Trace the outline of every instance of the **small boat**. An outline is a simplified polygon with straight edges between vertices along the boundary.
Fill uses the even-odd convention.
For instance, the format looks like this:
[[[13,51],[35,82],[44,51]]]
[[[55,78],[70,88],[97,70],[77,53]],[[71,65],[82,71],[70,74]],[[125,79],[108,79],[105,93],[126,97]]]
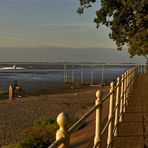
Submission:
[[[0,70],[18,70],[27,69],[23,67],[18,67],[14,64],[10,67],[4,67],[0,68]]]
[[[16,70],[14,69],[16,69],[16,66],[15,63],[12,67],[12,69]]]

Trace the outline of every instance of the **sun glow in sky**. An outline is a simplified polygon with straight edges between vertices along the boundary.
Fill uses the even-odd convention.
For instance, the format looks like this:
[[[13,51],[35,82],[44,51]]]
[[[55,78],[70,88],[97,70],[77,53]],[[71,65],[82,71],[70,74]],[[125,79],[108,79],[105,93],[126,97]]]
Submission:
[[[72,47],[76,48],[95,47],[102,47],[104,46],[109,47],[113,46],[112,41],[108,40],[107,30],[104,28],[102,28],[98,31],[97,31],[93,22],[93,18],[95,17],[95,10],[93,9],[89,10],[83,15],[81,17],[76,14],[76,10],[79,5],[78,0],[48,0],[0,0],[0,15],[1,13],[0,22],[0,46],[3,47],[62,47]],[[106,39],[109,41],[108,45],[104,45]],[[106,36],[102,35],[106,34]]]
[[[0,45],[1,57],[6,61],[8,57],[12,60],[18,60],[17,57],[11,54],[13,52],[18,51],[13,48],[20,48],[23,54],[27,48],[36,48],[40,49],[49,47],[49,49],[53,48],[57,48],[61,49],[67,48],[73,50],[78,48],[81,55],[81,49],[90,48],[88,49],[95,48],[110,48],[115,49],[116,47],[113,41],[109,39],[108,34],[110,30],[102,26],[98,31],[95,26],[97,26],[93,23],[93,19],[95,16],[95,11],[100,4],[96,3],[93,7],[85,11],[85,12],[82,16],[76,15],[76,10],[79,6],[79,0],[0,0]],[[55,54],[55,59],[61,60]],[[53,54],[53,51],[49,50],[49,54]],[[4,53],[5,51],[10,52],[11,53]],[[22,56],[22,62],[25,57]],[[44,61],[44,57],[40,61]],[[92,59],[93,55],[88,61]],[[5,47],[8,50],[4,50]],[[7,57],[7,54],[11,56]],[[6,57],[4,59],[4,54]],[[65,54],[66,57],[66,53],[64,50]],[[42,49],[40,52],[42,53]],[[76,61],[79,59],[75,59]],[[81,61],[81,59],[78,60]]]

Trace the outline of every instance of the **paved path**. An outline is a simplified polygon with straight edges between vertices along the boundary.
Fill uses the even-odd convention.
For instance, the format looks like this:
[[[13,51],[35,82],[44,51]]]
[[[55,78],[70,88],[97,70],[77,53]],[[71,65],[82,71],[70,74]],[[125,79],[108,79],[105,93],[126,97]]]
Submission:
[[[119,136],[114,138],[113,145],[114,148],[148,148],[148,74],[144,74],[138,76],[136,81],[134,85],[134,89],[132,94],[128,105],[125,113],[123,117],[123,122],[121,123],[119,123]]]
[[[134,89],[129,101],[129,103],[124,114],[122,123],[119,123],[118,130],[119,128],[119,135],[118,137],[114,137],[113,142],[113,148],[148,148],[148,74],[139,74],[134,85]],[[86,148],[86,143],[88,144],[90,139],[93,139],[94,133],[94,120],[95,116],[92,116],[91,119],[92,123],[89,126],[79,133],[75,133],[72,137],[71,142],[72,142],[74,147]],[[79,136],[82,134],[84,136]],[[102,141],[105,142],[107,141]]]

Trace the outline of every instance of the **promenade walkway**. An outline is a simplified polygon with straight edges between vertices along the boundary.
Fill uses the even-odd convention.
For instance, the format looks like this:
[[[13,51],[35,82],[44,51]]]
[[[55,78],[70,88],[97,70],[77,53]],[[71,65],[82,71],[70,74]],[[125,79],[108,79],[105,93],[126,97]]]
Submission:
[[[114,137],[113,143],[113,147],[116,148],[148,148],[148,74],[140,74],[142,75],[138,75],[137,79],[134,85],[134,89],[130,99],[129,102],[128,107],[127,105],[126,111],[123,117],[123,122],[121,123],[119,123],[119,135],[118,137]]]
[[[114,83],[114,82],[111,83],[110,88],[112,95],[109,94],[110,98],[109,100],[107,95],[106,97],[107,101],[103,106],[100,112],[103,115],[99,117],[103,117],[98,120],[96,119],[97,122],[102,121],[99,125],[103,125],[105,120],[106,120],[106,114],[109,118],[109,120],[107,120],[107,124],[105,124],[105,127],[108,127],[108,130],[102,126],[104,132],[103,136],[102,132],[99,127],[97,130],[100,135],[101,142],[98,141],[98,147],[97,144],[94,147],[94,138],[95,132],[94,134],[95,128],[95,114],[90,115],[87,119],[88,125],[82,129],[72,134],[70,138],[70,143],[72,148],[91,148],[89,147],[98,148],[107,148],[111,147],[114,148],[148,148],[148,73],[143,74],[139,74],[136,67],[135,68],[130,70],[130,74],[129,75],[129,71],[123,74],[122,77],[121,81],[116,86],[120,89],[113,89]],[[113,105],[117,108],[121,108],[120,112],[123,116],[123,118],[122,122],[113,122],[119,120],[119,118],[116,118],[118,120],[114,120],[116,116],[114,116],[113,111],[116,111],[117,115],[119,112],[118,110],[113,110]],[[116,136],[111,137],[114,133],[115,134],[114,129],[117,129]],[[122,98],[120,101],[120,105],[121,106],[115,105],[119,101],[120,97]],[[115,91],[116,90],[116,94],[112,94],[113,90]],[[125,76],[128,76],[128,82],[127,80]],[[119,82],[119,79],[117,79],[117,82]],[[125,93],[129,92],[128,95]],[[115,126],[116,124],[113,123],[119,123]],[[103,102],[103,98],[102,100],[101,104]],[[122,111],[124,111],[123,115],[122,113]],[[80,122],[81,121],[79,121],[76,125]],[[87,116],[89,115],[87,112]],[[108,138],[107,140],[107,136],[108,134]],[[114,101],[116,100],[116,103]],[[126,106],[126,108],[123,107]],[[130,88],[128,89],[125,88]],[[109,113],[108,111],[109,108]],[[54,147],[49,147],[52,148]]]
[[[113,138],[113,148],[148,148],[148,74],[139,74],[134,84],[134,88],[132,93],[129,99],[130,99],[127,107],[125,112],[123,116],[123,122],[119,122],[118,128],[119,136]],[[95,117],[96,116],[92,115],[92,119],[93,119],[90,125],[82,131],[77,132],[72,136],[73,142],[75,146],[71,146],[73,147],[77,147],[86,148],[88,144],[90,139],[93,139],[94,133],[95,125]],[[79,135],[83,135],[83,137],[79,137]],[[103,143],[105,142],[107,141],[103,141]]]

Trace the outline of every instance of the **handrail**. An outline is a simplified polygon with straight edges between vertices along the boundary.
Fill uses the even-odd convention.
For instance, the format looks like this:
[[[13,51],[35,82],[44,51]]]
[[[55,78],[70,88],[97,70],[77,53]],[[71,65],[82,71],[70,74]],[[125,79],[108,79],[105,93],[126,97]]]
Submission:
[[[105,70],[109,68],[108,66],[124,66],[122,67],[128,66],[128,68],[135,66],[136,65],[131,63],[127,64],[117,64],[101,63],[103,64],[95,63],[64,63],[64,68],[63,66],[64,74],[64,81],[65,83],[76,84],[91,85],[89,86],[94,85],[98,86],[99,84],[103,84],[107,83],[108,85],[109,81],[107,80],[108,81],[104,81],[105,77],[107,71]],[[85,70],[88,69],[89,69],[90,76],[89,79],[86,79],[85,76]],[[145,69],[143,65],[140,65],[139,72],[141,72],[145,71]],[[101,77],[96,79],[94,79],[94,74],[96,75],[97,73],[101,75]]]
[[[96,126],[100,126],[98,127],[102,129],[96,130],[100,132],[100,134],[96,135],[95,140],[94,146],[95,148],[97,144],[99,148],[100,148],[102,143],[101,138],[107,128],[108,128],[108,132],[107,147],[110,147],[112,144],[112,135],[113,133],[116,137],[118,134],[117,129],[118,122],[121,122],[122,120],[122,116],[128,103],[129,93],[129,91],[132,91],[134,82],[136,78],[136,76],[138,72],[138,66],[136,66],[126,71],[122,76],[118,78],[115,87],[114,84],[116,82],[111,82],[110,88],[110,92],[105,96],[102,98],[101,99],[102,95],[100,91],[99,90],[96,94],[96,96],[98,100],[96,104],[80,119],[71,127],[67,130],[67,132],[68,138],[74,131],[78,129],[82,122],[95,111],[100,114],[97,115],[100,116],[100,117],[99,121],[96,117],[96,122],[97,122]],[[97,124],[101,124],[100,120],[101,120],[101,105],[108,99],[110,99],[110,103],[109,117],[107,122],[104,126],[104,128],[101,127],[101,125],[97,125]],[[58,138],[58,140],[52,143],[48,148],[53,148],[57,147],[66,141],[67,137],[63,135],[62,137]],[[64,131],[65,132],[66,131],[64,126],[65,116],[62,120],[62,128]],[[118,100],[119,101],[115,103],[117,104],[113,106],[114,102],[113,104],[114,99],[112,99],[116,96],[118,96],[116,100]],[[113,123],[114,118],[116,120],[115,123]],[[65,148],[67,148],[70,146],[66,146],[65,144]],[[114,128],[112,128],[112,125],[114,124]],[[60,128],[61,130],[61,126],[59,123]]]

